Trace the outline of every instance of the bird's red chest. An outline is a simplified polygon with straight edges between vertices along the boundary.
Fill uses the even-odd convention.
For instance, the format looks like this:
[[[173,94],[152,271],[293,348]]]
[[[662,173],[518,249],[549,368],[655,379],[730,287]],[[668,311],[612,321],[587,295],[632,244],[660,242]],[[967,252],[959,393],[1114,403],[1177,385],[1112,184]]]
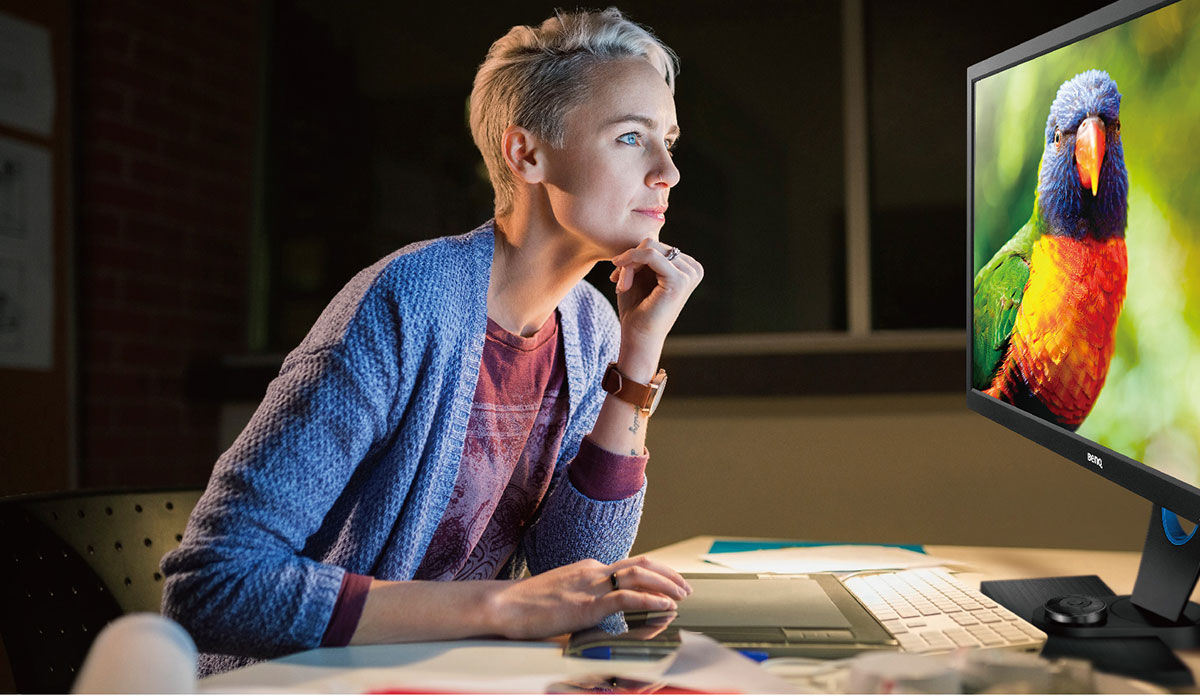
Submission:
[[[1125,297],[1128,266],[1124,239],[1118,237],[1105,241],[1077,240],[1045,235],[1034,244],[1030,260],[1030,276],[1016,320],[1013,336],[1012,355],[1031,389],[1051,411],[1060,416],[1065,424],[1080,424],[1090,411],[1104,383],[1113,352],[1117,322]]]

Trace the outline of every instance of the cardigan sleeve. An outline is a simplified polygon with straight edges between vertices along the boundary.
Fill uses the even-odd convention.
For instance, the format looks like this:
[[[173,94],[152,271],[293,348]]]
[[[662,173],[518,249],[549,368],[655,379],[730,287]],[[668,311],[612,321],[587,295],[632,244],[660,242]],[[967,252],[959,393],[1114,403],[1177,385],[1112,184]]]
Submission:
[[[531,573],[536,574],[561,566],[586,559],[594,559],[610,564],[628,556],[636,536],[642,510],[646,485],[645,480],[637,493],[620,501],[598,501],[581,494],[568,479],[563,479],[549,496],[541,517],[525,535],[524,552]]]
[[[568,467],[568,477],[576,489],[590,498],[605,501],[620,500],[628,497],[640,490],[649,456],[647,449],[640,456],[615,454],[596,445],[589,436],[585,436],[580,443],[579,451]]]
[[[292,353],[242,434],[219,460],[204,495],[193,512],[182,545],[164,558],[161,568],[166,576],[162,613],[182,623],[202,651],[266,658],[320,645],[332,614],[346,570],[301,555],[308,538],[320,527],[329,510],[375,442],[384,435],[392,398],[385,387],[387,372],[372,374],[360,369],[345,348],[333,347],[310,353]]]

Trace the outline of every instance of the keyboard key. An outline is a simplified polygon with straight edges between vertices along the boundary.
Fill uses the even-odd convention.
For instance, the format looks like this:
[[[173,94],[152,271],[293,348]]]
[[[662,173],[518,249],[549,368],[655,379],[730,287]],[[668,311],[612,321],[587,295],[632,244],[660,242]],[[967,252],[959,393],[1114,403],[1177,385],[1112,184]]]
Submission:
[[[964,630],[958,629],[950,629],[945,632],[946,636],[954,642],[956,646],[961,647],[974,648],[981,647],[982,643],[972,635]]]
[[[992,612],[984,610],[986,611],[979,611],[969,614],[982,623],[992,623],[1001,621],[1002,618]]]
[[[1018,629],[1010,623],[1001,623],[990,626],[992,630],[1003,637],[1006,641],[1013,642],[1023,642],[1029,639],[1028,635]]]
[[[883,622],[884,628],[890,633],[894,634],[906,631],[907,627],[905,623],[898,621]]]
[[[907,632],[894,635],[895,639],[905,650],[912,651],[922,650],[928,647],[927,643],[914,633]]]
[[[1003,637],[986,627],[973,627],[968,629],[968,632],[981,642],[987,644],[1004,641]]]
[[[932,631],[930,632],[923,632],[919,635],[928,645],[930,651],[935,651],[954,649],[957,645],[953,642],[946,635],[939,631]]]
[[[926,620],[919,618],[915,618],[917,619],[907,620],[905,623],[908,629],[922,628],[927,626]]]
[[[957,613],[952,613],[948,616],[958,624],[964,626],[978,624],[982,621],[975,618],[976,617],[970,613],[964,612],[959,612]],[[1000,621],[997,617],[995,621]]]

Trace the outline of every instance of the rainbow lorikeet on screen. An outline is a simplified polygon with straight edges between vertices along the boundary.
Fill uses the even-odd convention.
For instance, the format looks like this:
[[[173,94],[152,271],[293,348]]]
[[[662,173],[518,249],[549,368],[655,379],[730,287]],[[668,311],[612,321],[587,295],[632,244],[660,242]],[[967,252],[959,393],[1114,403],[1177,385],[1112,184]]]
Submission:
[[[973,297],[973,387],[1070,430],[1076,430],[1091,411],[1104,384],[1114,350],[1116,327],[1125,297],[1128,266],[1125,241],[1128,183],[1120,132],[1120,95],[1116,83],[1104,71],[1089,70],[1062,83],[1049,111],[1033,211],[1029,220],[975,275]]]

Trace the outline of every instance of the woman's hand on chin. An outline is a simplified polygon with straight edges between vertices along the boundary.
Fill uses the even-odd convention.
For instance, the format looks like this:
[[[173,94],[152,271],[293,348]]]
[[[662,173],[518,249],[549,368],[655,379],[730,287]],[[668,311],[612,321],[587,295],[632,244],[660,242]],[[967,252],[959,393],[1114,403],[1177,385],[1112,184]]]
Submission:
[[[597,624],[606,616],[621,611],[672,610],[692,589],[683,578],[671,568],[640,555],[608,565],[595,560],[585,560],[557,568],[535,576],[515,581],[495,590],[488,603],[489,628],[499,635],[513,639],[541,639],[588,628]]]
[[[682,309],[703,277],[703,266],[692,257],[669,245],[648,237],[636,247],[623,252],[611,259],[615,268],[609,279],[616,284],[622,338],[621,355],[633,365],[649,364],[648,375],[639,381],[647,380],[654,374],[663,343]],[[646,360],[638,363],[635,356],[645,356]]]

